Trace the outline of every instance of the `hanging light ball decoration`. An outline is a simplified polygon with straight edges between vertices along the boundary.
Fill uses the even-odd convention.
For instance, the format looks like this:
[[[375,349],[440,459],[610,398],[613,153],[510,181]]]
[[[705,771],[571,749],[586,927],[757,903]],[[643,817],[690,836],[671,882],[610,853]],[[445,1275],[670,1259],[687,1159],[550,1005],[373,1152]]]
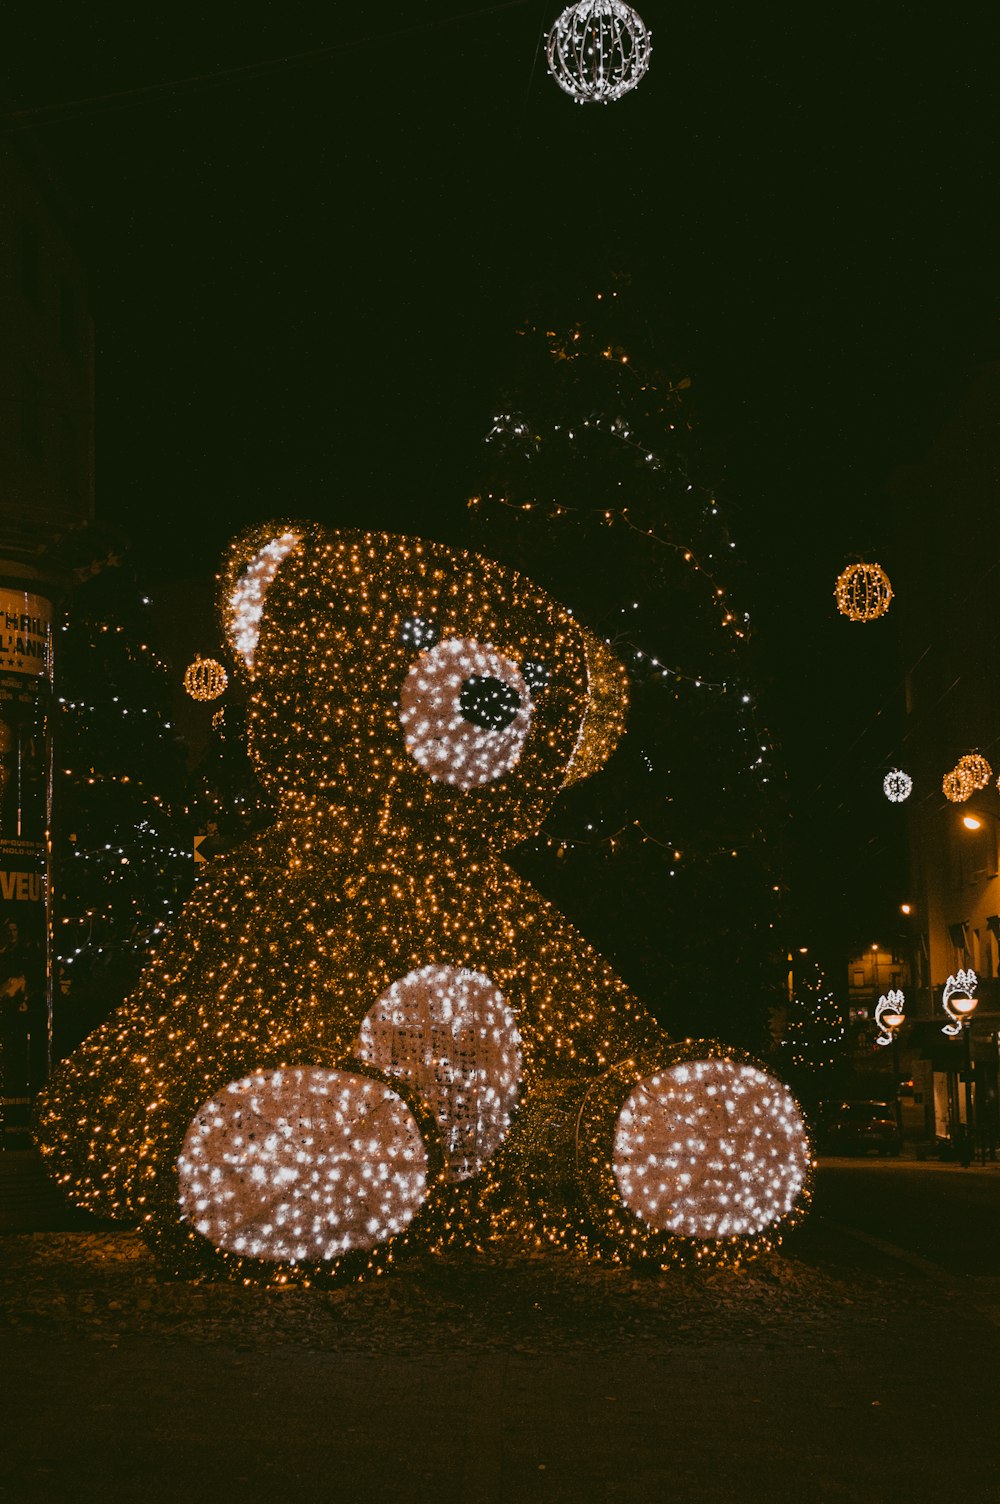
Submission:
[[[912,780],[908,774],[898,769],[893,769],[884,776],[883,783],[883,788],[886,798],[893,803],[903,803],[910,795],[913,787]]]
[[[555,21],[547,38],[547,59],[549,72],[563,91],[580,104],[613,102],[636,87],[648,69],[651,50],[651,36],[643,21],[632,7],[619,0],[581,0],[576,4],[567,7]]]
[[[886,613],[894,594],[887,573],[877,564],[855,563],[843,570],[836,581],[835,592],[838,610],[850,620],[864,622],[878,619]]]
[[[224,666],[214,659],[204,659],[199,654],[186,670],[184,677],[184,689],[194,699],[200,701],[210,701],[216,699],[224,693],[228,685],[228,677]]]
[[[992,769],[986,758],[978,753],[969,753],[960,758],[956,766],[961,771],[971,780],[973,790],[978,791],[986,787],[992,777]]]
[[[976,790],[976,786],[969,772],[959,764],[949,772],[944,775],[942,782],[942,790],[945,796],[950,802],[959,803],[967,801]]]

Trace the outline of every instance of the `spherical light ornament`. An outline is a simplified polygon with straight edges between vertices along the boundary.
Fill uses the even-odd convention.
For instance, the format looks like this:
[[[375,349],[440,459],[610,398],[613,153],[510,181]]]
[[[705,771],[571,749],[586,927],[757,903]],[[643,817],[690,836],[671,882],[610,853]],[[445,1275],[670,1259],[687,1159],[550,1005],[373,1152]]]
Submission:
[[[956,767],[944,776],[942,783],[942,790],[948,800],[955,803],[966,802],[977,789],[968,771],[960,766]]]
[[[210,701],[219,697],[225,692],[228,684],[228,677],[224,666],[213,659],[202,659],[199,654],[184,672],[184,689],[194,699],[200,701]]]
[[[620,0],[580,0],[564,10],[554,23],[547,39],[548,70],[561,89],[579,104],[613,102],[637,86],[648,69],[651,46],[650,33],[636,11]]]
[[[908,774],[898,769],[894,769],[885,775],[883,782],[883,787],[886,798],[892,803],[900,803],[906,800],[912,792],[912,780]]]
[[[987,759],[978,753],[970,753],[960,758],[956,766],[957,770],[962,771],[971,780],[972,788],[976,791],[983,789],[987,786],[992,776],[992,769]]]
[[[849,566],[838,577],[835,588],[835,594],[839,611],[853,621],[871,621],[883,616],[888,609],[893,593],[888,577],[885,572],[878,564],[857,563]]]

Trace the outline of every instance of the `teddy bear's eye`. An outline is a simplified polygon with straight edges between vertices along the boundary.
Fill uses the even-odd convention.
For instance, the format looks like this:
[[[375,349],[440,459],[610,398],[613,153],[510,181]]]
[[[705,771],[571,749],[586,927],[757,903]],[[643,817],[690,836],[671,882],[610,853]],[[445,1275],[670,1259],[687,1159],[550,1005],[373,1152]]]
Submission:
[[[512,686],[500,678],[473,674],[464,681],[459,696],[459,705],[463,718],[472,724],[488,729],[502,730],[512,724],[520,707],[520,696]]]
[[[427,619],[417,616],[412,616],[403,621],[399,630],[399,641],[421,650],[432,647],[438,639],[438,632],[436,626]]]
[[[532,692],[542,689],[549,683],[551,676],[550,672],[544,664],[536,660],[525,660],[521,665],[521,674],[526,684]]]
[[[489,645],[466,638],[446,638],[421,654],[411,666],[401,689],[399,713],[408,753],[434,781],[447,783],[464,791],[497,781],[517,764],[530,728],[533,707],[530,690],[517,663]]]

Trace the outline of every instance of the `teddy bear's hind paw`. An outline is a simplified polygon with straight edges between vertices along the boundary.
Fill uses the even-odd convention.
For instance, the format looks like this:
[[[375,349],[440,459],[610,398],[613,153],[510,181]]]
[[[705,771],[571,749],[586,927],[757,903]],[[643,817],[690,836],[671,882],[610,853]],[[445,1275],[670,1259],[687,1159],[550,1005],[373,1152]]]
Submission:
[[[227,1084],[200,1107],[189,1126],[177,1164],[180,1207],[185,1221],[218,1248],[230,1253],[270,1261],[325,1261],[355,1250],[371,1250],[406,1228],[426,1198],[429,1178],[428,1154],[418,1124],[404,1101],[383,1082],[342,1070],[297,1066],[257,1072]]]

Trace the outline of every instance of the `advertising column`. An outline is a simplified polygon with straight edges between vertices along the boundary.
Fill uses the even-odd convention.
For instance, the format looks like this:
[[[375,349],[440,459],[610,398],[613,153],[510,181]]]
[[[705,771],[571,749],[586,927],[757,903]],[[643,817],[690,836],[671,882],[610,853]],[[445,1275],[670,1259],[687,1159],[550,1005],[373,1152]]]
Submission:
[[[33,1098],[48,1076],[52,1019],[51,853],[53,606],[47,597],[9,583],[0,583],[0,1147],[27,1147]]]

